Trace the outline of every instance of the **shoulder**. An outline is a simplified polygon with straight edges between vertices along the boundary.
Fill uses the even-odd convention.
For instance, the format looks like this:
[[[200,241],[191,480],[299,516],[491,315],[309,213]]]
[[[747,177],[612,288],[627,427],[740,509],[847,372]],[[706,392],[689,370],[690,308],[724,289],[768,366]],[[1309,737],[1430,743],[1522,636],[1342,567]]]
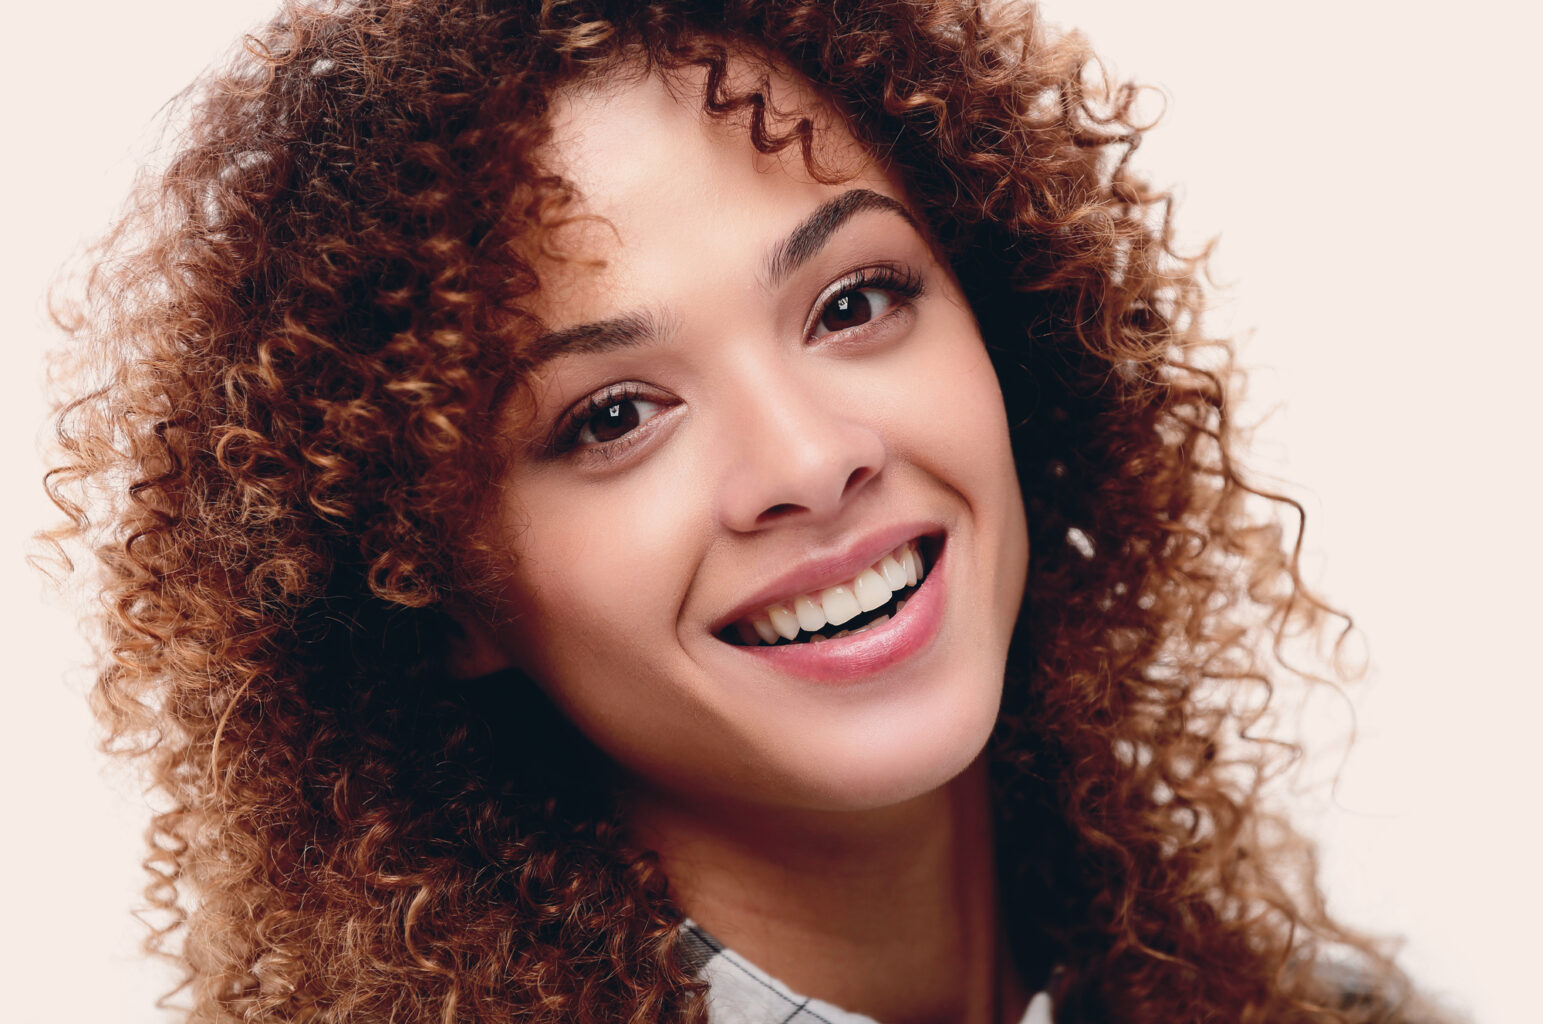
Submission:
[[[1417,990],[1403,973],[1395,969],[1379,972],[1351,964],[1333,962],[1318,965],[1314,972],[1315,981],[1326,1001],[1348,1015],[1349,1020],[1369,1024],[1475,1024],[1469,1015],[1437,1004],[1435,1000]]]

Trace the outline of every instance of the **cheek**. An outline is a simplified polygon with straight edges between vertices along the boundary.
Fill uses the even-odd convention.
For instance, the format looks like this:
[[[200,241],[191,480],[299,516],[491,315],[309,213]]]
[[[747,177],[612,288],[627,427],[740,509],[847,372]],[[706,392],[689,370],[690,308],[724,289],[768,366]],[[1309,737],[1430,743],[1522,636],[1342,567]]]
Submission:
[[[917,458],[956,482],[967,500],[983,487],[991,491],[1006,490],[1018,494],[1004,405],[998,380],[975,323],[963,306],[950,304],[936,322],[927,325],[925,344],[917,347],[891,385],[901,400],[890,403],[893,436],[914,450]]]
[[[926,410],[916,421],[926,429],[916,434],[917,460],[957,493],[971,509],[973,522],[981,534],[982,555],[989,560],[992,592],[1007,629],[1016,618],[1027,578],[1028,540],[1025,512],[999,380],[972,319],[956,325],[953,343],[936,345],[912,376],[931,384],[916,404]]]
[[[696,677],[678,631],[682,600],[701,558],[704,533],[697,519],[699,502],[676,481],[665,487],[649,472],[636,473],[643,493],[634,493],[632,484],[603,490],[605,501],[592,500],[602,489],[577,490],[524,479],[519,492],[528,527],[510,542],[517,563],[502,589],[500,651],[503,663],[521,669],[588,739],[631,773],[647,777],[673,777],[670,759],[680,747],[711,746],[711,734],[680,740],[681,723],[716,720],[710,703],[691,683]],[[732,763],[733,750],[715,753],[721,763]]]
[[[996,472],[1012,465],[1011,447],[1004,405],[997,377],[983,346],[978,340],[969,346],[951,369],[947,378],[946,392],[941,398],[940,418],[951,442],[957,445],[956,454],[963,467]]]
[[[676,618],[696,559],[692,540],[701,533],[695,525],[697,503],[678,486],[660,488],[650,472],[641,472],[616,487],[590,488],[552,485],[538,479],[519,481],[511,490],[521,496],[520,521],[530,524],[510,540],[516,568],[504,588],[509,660],[540,679],[559,680],[614,673],[616,665],[645,652],[654,653],[676,642]]]

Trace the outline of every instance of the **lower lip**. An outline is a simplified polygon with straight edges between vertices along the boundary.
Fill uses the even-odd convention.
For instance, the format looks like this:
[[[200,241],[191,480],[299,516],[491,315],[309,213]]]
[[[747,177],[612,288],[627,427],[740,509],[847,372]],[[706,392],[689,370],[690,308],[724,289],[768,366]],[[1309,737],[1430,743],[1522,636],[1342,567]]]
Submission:
[[[865,680],[894,667],[923,651],[937,635],[942,621],[946,590],[944,576],[947,545],[944,543],[921,585],[906,599],[904,608],[886,622],[849,636],[819,642],[734,648],[762,661],[774,670],[821,682],[840,683]]]

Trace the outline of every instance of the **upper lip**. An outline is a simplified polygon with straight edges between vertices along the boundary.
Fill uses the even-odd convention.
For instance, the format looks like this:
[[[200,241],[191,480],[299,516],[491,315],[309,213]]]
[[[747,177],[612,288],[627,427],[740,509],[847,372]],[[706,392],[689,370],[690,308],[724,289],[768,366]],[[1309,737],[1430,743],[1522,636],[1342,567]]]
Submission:
[[[804,549],[798,553],[806,556],[797,565],[775,577],[740,602],[729,612],[717,619],[711,631],[716,633],[772,604],[850,581],[859,573],[905,542],[942,532],[941,524],[915,521],[896,524],[876,530],[842,547]]]

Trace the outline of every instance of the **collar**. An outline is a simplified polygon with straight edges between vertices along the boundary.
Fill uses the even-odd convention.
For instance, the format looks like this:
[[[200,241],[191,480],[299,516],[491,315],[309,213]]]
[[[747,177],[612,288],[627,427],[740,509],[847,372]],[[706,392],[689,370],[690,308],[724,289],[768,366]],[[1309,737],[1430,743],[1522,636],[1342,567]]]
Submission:
[[[844,1010],[826,1002],[797,994],[785,985],[724,946],[694,922],[687,920],[681,930],[686,967],[710,985],[707,999],[709,1024],[879,1024],[870,1017]],[[1041,990],[1030,1001],[1020,1024],[1053,1024],[1049,994]]]

